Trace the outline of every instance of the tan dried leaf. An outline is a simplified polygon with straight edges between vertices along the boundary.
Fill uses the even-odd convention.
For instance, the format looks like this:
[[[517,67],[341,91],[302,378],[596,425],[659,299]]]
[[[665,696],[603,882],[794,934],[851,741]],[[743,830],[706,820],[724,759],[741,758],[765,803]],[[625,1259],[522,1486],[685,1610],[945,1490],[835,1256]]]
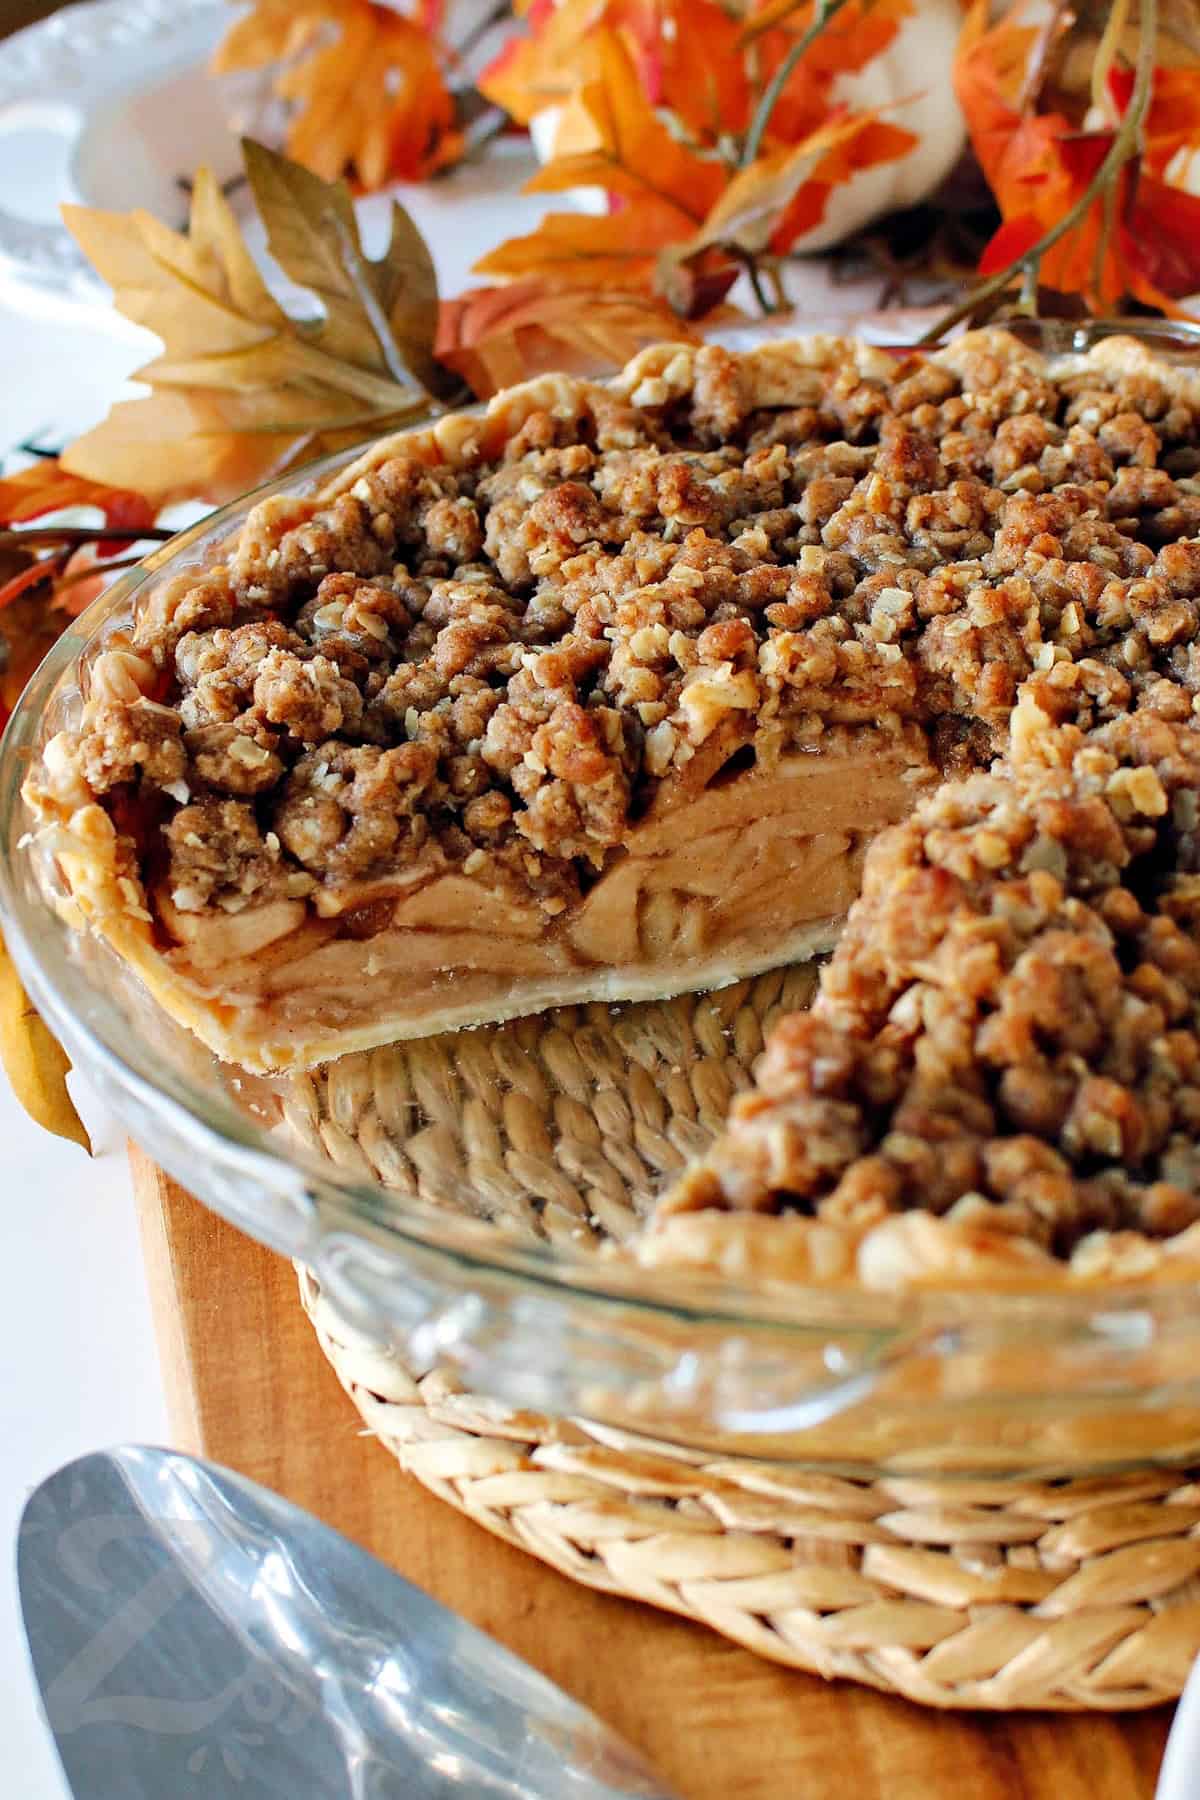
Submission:
[[[91,1143],[67,1090],[65,1078],[71,1066],[65,1052],[30,1003],[5,944],[0,939],[0,1060],[18,1101],[33,1120],[51,1133],[77,1143],[91,1154]]]
[[[324,311],[321,322],[294,320],[271,298],[230,209],[208,170],[196,178],[189,229],[178,234],[144,211],[122,214],[68,206],[63,214],[82,248],[113,289],[116,307],[162,339],[163,353],[137,374],[151,389],[149,397],[117,404],[104,422],[70,447],[61,462],[73,474],[133,489],[160,504],[177,497],[226,500],[323,448],[389,428],[428,404],[426,386],[442,382],[432,360],[437,291],[427,251],[408,217],[396,207],[391,241],[378,262],[364,257],[348,193],[258,146],[247,145],[247,167],[277,254],[292,277],[310,288]]]

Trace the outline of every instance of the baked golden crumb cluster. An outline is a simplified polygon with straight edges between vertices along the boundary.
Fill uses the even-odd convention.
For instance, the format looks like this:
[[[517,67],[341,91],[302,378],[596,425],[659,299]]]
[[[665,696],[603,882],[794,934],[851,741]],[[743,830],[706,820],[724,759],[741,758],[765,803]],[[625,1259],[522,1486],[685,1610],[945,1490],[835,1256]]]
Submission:
[[[92,705],[85,727],[58,752],[119,820],[147,817],[147,794],[169,901],[180,914],[312,896],[318,910],[374,918],[372,897],[396,871],[447,866],[536,897],[551,917],[572,903],[654,798],[718,734],[766,767],[783,749],[816,748],[831,728],[921,734],[937,768],[962,774],[1002,753],[1019,684],[1036,671],[1050,716],[1091,726],[1120,716],[1164,680],[1192,689],[1200,580],[1200,442],[1196,397],[1148,361],[1076,359],[1059,372],[1000,333],[983,333],[931,358],[864,352],[788,369],[782,404],[758,359],[706,348],[621,389],[566,383],[570,404],[534,407],[496,455],[441,465],[400,453],[376,463],[327,505],[275,499],[257,508],[228,563],[176,577],[152,595],[127,650],[137,700]]]
[[[891,1215],[916,1207],[986,1233],[1010,1233],[1088,1273],[1138,1253],[1138,1239],[1170,1237],[1200,1220],[1200,732],[1187,690],[1161,684],[1143,706],[1090,732],[1051,724],[1046,676],[1028,681],[1015,711],[1009,762],[999,771],[945,784],[904,823],[877,840],[867,858],[864,887],[809,1013],[784,1019],[769,1040],[754,1090],[734,1101],[728,1128],[704,1164],[693,1168],[665,1205],[664,1213],[707,1207],[798,1210],[835,1227],[858,1246]]]

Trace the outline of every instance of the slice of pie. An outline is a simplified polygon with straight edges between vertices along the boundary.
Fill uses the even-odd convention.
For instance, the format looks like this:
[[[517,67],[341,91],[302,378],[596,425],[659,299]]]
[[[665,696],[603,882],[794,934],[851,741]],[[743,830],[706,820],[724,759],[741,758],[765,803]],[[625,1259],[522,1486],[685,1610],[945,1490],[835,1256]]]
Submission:
[[[753,1089],[734,1100],[726,1129],[662,1202],[637,1252],[651,1266],[687,1264],[731,1276],[891,1289],[925,1285],[1031,1287],[1198,1278],[1200,1270],[1200,735],[1188,686],[1161,681],[1135,697],[1127,714],[1088,730],[1052,722],[1046,676],[1027,681],[1015,710],[1009,759],[994,772],[946,784],[871,847],[860,897],[808,1012],[783,1018],[769,1038]]]
[[[1178,373],[1126,338],[1051,363],[1003,333],[983,331],[933,354],[896,355],[826,336],[743,353],[665,345],[643,353],[608,385],[546,377],[499,395],[483,414],[456,415],[375,445],[315,498],[267,498],[208,567],[157,581],[133,618],[86,662],[79,726],[52,739],[25,787],[80,911],[137,969],[163,1005],[220,1054],[253,1069],[307,1066],[350,1050],[580,1000],[642,998],[719,984],[830,947],[858,887],[865,848],[942,779],[985,767],[1004,750],[1019,684],[1040,670],[1052,710],[1102,720],[1154,679],[1190,680],[1197,560],[1180,542],[1200,532],[1199,376]]]

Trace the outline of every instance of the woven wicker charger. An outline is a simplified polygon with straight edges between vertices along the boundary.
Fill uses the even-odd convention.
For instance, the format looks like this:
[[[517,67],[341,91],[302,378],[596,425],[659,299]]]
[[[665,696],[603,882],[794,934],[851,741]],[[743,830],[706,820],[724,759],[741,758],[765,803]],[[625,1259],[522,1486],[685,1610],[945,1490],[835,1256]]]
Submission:
[[[420,1380],[343,1320],[308,1270],[299,1269],[301,1297],[322,1347],[371,1433],[433,1493],[580,1582],[689,1616],[773,1660],[832,1677],[841,1675],[939,1707],[1134,1709],[1177,1697],[1200,1645],[1200,1467],[1056,1480],[891,1475],[869,1480],[681,1449],[582,1419],[552,1419],[469,1394],[440,1371]],[[478,1214],[543,1238],[626,1238],[664,1179],[717,1130],[732,1091],[743,1084],[775,1014],[807,1003],[814,982],[810,970],[788,970],[709,995],[621,1008],[572,1008],[505,1026],[348,1057],[314,1076],[292,1079],[285,1108],[293,1132],[339,1166],[444,1206],[447,1191],[470,1192]]]

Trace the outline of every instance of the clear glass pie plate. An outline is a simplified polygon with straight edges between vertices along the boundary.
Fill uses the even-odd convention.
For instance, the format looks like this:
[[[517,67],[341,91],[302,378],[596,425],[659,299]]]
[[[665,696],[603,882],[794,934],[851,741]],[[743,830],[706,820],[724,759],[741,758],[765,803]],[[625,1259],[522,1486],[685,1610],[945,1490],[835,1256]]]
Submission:
[[[447,1367],[469,1391],[544,1414],[572,1414],[676,1444],[839,1471],[1043,1476],[1200,1459],[1200,1294],[1193,1283],[1066,1295],[930,1291],[902,1296],[793,1286],[739,1288],[720,1280],[641,1267],[618,1250],[662,1185],[717,1127],[732,1088],[746,1080],[774,1012],[808,998],[811,973],[785,970],[711,995],[620,1007],[592,1006],[347,1057],[317,1073],[264,1079],[219,1062],[162,1011],[104,941],[67,923],[52,843],[34,834],[19,788],[39,745],[78,715],[92,657],[164,580],[210,561],[263,492],[310,493],[354,453],[345,453],[225,509],[179,536],[108,590],[57,644],[28,687],[0,749],[0,903],[4,933],[34,1001],[111,1110],[160,1163],[224,1218],[312,1269],[334,1308],[416,1370]],[[1055,325],[1045,334],[1055,350],[1079,348],[1098,329]],[[1197,354],[1173,326],[1155,344],[1167,354]]]

